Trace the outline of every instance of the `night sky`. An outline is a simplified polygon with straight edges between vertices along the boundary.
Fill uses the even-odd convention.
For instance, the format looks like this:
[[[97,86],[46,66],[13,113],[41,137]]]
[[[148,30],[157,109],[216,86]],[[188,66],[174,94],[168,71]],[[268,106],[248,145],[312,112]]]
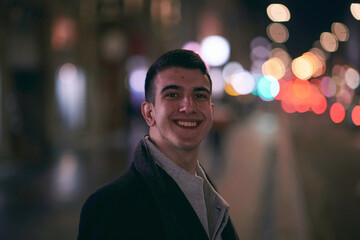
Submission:
[[[290,54],[294,57],[299,56],[310,49],[315,41],[319,40],[321,32],[331,32],[331,26],[333,22],[341,22],[346,24],[345,19],[351,16],[350,7],[352,1],[346,0],[336,0],[338,1],[330,0],[300,0],[278,1],[248,0],[242,0],[243,4],[245,4],[250,12],[264,11],[270,3],[280,3],[285,5],[289,10],[291,14],[291,18],[289,22],[283,23],[289,29],[289,39],[285,44],[287,47]],[[264,13],[264,19],[262,20],[266,23],[271,23],[271,20]],[[353,21],[357,21],[354,18]]]

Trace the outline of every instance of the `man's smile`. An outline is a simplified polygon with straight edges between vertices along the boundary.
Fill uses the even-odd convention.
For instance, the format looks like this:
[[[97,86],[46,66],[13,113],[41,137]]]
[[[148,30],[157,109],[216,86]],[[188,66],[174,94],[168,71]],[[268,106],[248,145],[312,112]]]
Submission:
[[[201,121],[189,121],[179,120],[175,120],[177,121],[173,121],[179,126],[189,128],[194,128],[198,126],[199,125]]]

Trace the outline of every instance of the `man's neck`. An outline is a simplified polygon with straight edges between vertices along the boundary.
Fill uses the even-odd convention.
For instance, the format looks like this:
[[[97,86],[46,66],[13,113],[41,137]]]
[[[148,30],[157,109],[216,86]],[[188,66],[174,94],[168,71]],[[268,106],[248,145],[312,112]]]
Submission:
[[[199,147],[192,149],[181,149],[174,147],[170,145],[160,144],[150,138],[150,139],[155,146],[167,157],[177,165],[192,174],[195,174],[195,170],[197,165],[198,157]]]

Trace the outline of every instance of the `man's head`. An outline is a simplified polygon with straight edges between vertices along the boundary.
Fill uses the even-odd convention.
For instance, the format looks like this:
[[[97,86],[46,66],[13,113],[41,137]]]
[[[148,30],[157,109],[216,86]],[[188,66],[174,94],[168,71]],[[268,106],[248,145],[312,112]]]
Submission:
[[[178,49],[167,52],[161,56],[152,64],[147,73],[145,81],[145,101],[155,104],[155,90],[156,88],[154,79],[155,79],[158,73],[167,68],[172,67],[180,67],[188,69],[198,69],[205,75],[206,75],[210,82],[210,93],[212,90],[212,82],[210,76],[208,72],[205,64],[198,54],[189,50]]]
[[[146,82],[147,100],[143,102],[141,108],[143,116],[150,128],[149,133],[151,139],[163,152],[172,151],[181,149],[185,150],[198,149],[201,142],[208,133],[212,126],[214,111],[214,106],[211,100],[211,81],[205,65],[199,56],[191,51],[183,50],[174,50],[163,55],[152,65],[148,72]]]

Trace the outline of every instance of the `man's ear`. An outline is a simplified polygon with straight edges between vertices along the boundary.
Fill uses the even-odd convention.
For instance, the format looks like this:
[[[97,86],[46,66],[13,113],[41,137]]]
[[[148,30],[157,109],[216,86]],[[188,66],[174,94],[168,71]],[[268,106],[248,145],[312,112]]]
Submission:
[[[211,109],[212,117],[214,117],[215,111],[215,107],[214,103],[211,103]]]
[[[141,105],[141,112],[143,116],[149,127],[151,127],[155,125],[154,110],[153,104],[149,102],[143,102]]]

